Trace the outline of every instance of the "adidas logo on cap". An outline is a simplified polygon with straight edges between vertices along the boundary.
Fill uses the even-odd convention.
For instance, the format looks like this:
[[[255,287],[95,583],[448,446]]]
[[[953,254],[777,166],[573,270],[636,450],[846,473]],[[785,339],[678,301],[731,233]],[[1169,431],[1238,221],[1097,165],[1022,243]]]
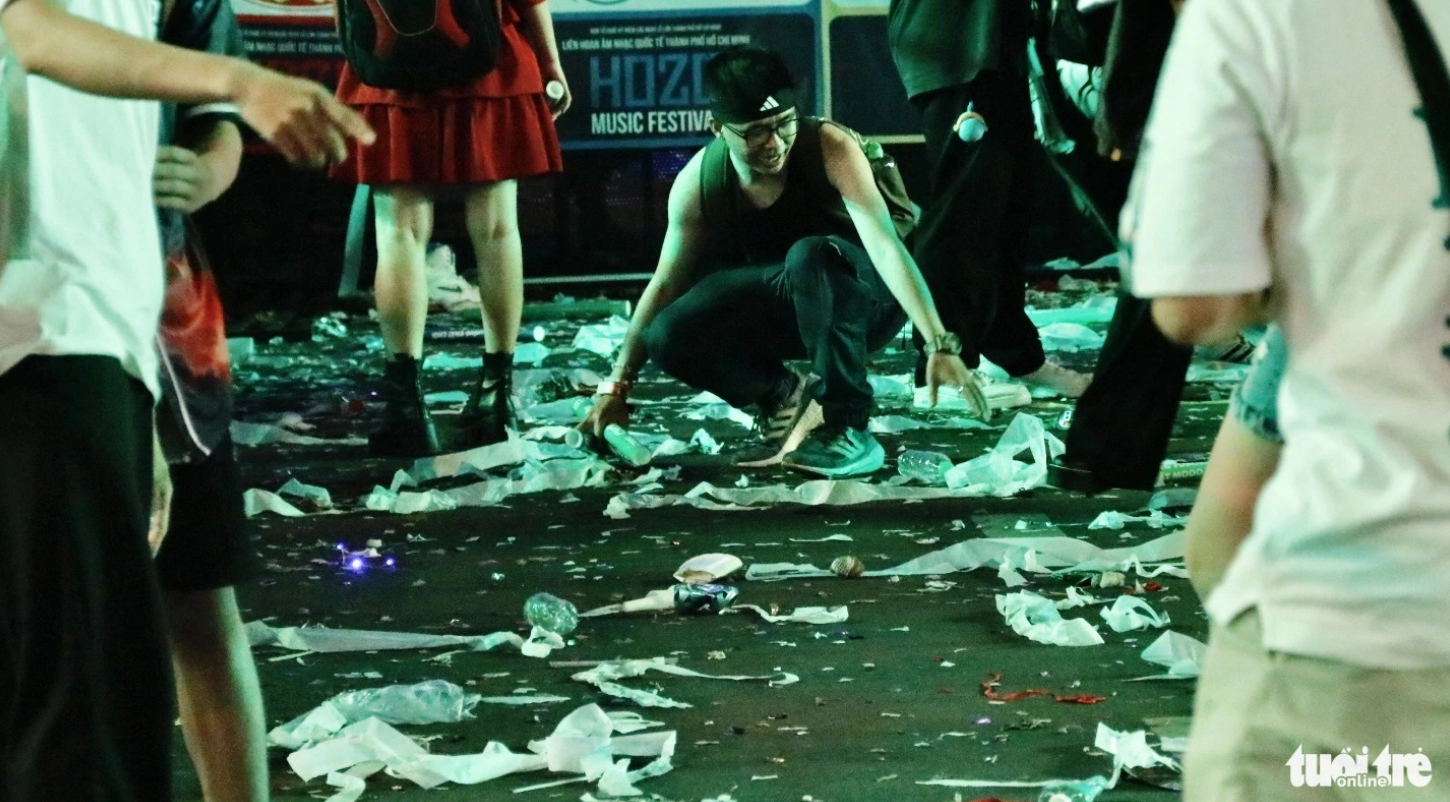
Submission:
[[[779,102],[772,96],[768,96],[761,106],[760,111],[763,112],[780,108]]]

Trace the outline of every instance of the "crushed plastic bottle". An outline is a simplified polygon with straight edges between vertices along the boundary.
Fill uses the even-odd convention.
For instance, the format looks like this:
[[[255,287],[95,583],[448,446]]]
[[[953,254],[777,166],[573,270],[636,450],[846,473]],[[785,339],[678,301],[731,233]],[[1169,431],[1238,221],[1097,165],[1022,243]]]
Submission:
[[[953,467],[951,459],[940,453],[921,450],[908,450],[898,457],[898,471],[902,476],[931,485],[945,485],[946,475]]]
[[[696,583],[683,583],[673,586],[675,608],[679,613],[686,614],[698,613],[717,614],[732,605],[739,593],[737,588],[718,584]]]
[[[360,721],[374,716],[390,724],[412,724],[455,723],[472,718],[472,710],[480,702],[480,695],[471,693],[452,683],[441,680],[433,680],[413,685],[400,685],[346,692],[332,698],[331,703],[348,721]]]
[[[1178,487],[1160,490],[1151,497],[1148,506],[1149,510],[1167,510],[1191,508],[1195,503],[1198,493],[1198,487]]]
[[[576,607],[570,602],[548,593],[541,592],[533,595],[524,604],[524,618],[534,627],[562,636],[568,635],[579,626],[579,614]]]
[[[1046,787],[1039,796],[1039,802],[1094,802],[1107,787],[1107,781],[1102,777],[1093,777],[1086,780],[1059,783]]]
[[[641,444],[631,436],[627,430],[617,424],[611,424],[605,428],[603,435],[604,439],[614,453],[633,467],[643,467],[648,465],[653,457],[650,450]]]

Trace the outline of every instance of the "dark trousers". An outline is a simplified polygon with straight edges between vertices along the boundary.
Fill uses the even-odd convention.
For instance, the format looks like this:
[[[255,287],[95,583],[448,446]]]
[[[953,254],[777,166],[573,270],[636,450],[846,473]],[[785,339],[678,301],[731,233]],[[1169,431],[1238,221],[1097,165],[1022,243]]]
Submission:
[[[1026,78],[986,71],[971,83],[939,90],[915,98],[913,102],[923,114],[931,180],[928,199],[916,235],[914,253],[947,328],[962,337],[964,359],[974,368],[983,355],[1015,377],[1032,373],[1044,364],[1044,353],[1035,327],[1025,313],[1025,242],[1031,210],[1030,157],[1034,142],[1034,124]],[[980,142],[963,143],[951,128],[971,102],[986,119],[989,130]]]
[[[905,323],[905,316],[861,247],[838,237],[811,237],[794,244],[783,264],[719,270],[700,281],[658,315],[644,335],[649,356],[661,369],[690,386],[710,391],[737,408],[774,400],[793,379],[783,360],[807,358],[822,381],[816,391],[828,425],[864,427],[871,413],[872,397],[865,364],[867,354],[886,345]]]
[[[165,802],[170,799],[170,758],[174,697],[158,590],[146,537],[151,501],[151,396],[111,358],[92,356],[30,357],[0,376],[0,799],[12,802]]]
[[[1151,302],[1131,296],[1124,296],[1119,299],[1091,385],[1078,402],[1067,438],[1065,460],[1091,470],[1100,484],[1118,488],[1147,490],[1153,487],[1166,452],[1185,384],[1193,349],[1168,342],[1151,318]]]

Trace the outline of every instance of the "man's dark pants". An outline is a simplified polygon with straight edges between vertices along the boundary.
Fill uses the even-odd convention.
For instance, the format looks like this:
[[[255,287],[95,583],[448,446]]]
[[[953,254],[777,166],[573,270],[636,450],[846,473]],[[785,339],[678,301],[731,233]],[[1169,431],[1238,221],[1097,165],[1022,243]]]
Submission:
[[[795,244],[782,264],[721,269],[706,276],[661,312],[646,331],[645,340],[649,356],[662,370],[692,387],[710,391],[737,408],[777,401],[795,380],[783,360],[808,359],[821,380],[816,397],[822,405],[827,425],[864,427],[872,411],[872,397],[865,364],[868,354],[886,345],[903,327],[906,317],[876,271],[863,248],[840,237],[810,237]]]
[[[157,586],[146,536],[151,502],[151,395],[112,358],[95,356],[32,356],[0,376],[0,799],[17,802],[165,802],[170,799],[170,757],[174,698]]]
[[[1032,202],[1029,160],[1034,143],[1034,124],[1026,78],[988,70],[969,83],[927,93],[912,100],[923,115],[931,184],[915,242],[914,256],[927,281],[945,326],[962,337],[964,359],[974,368],[982,355],[1014,376],[1028,375],[1044,365],[1044,353],[1035,327],[1025,313],[1025,247]],[[964,143],[951,128],[970,103],[985,117],[989,130],[979,142]]]

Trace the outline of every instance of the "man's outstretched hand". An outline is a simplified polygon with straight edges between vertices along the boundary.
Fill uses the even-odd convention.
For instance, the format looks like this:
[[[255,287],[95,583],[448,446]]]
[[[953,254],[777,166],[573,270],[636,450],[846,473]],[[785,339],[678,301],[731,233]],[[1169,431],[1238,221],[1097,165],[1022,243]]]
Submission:
[[[241,68],[235,96],[242,118],[296,166],[315,169],[346,160],[348,153],[347,140],[353,139],[365,145],[373,144],[375,133],[357,113],[334,98],[332,94],[316,83],[290,77],[252,65]]]
[[[602,437],[605,429],[613,423],[628,429],[629,411],[626,399],[616,395],[600,395],[595,400],[594,405],[578,427],[582,431],[595,437]]]
[[[991,410],[981,385],[980,377],[977,372],[967,367],[959,356],[942,353],[934,353],[928,359],[926,375],[931,407],[937,406],[939,389],[943,387],[958,387],[973,416],[983,421],[988,421],[991,417]]]

